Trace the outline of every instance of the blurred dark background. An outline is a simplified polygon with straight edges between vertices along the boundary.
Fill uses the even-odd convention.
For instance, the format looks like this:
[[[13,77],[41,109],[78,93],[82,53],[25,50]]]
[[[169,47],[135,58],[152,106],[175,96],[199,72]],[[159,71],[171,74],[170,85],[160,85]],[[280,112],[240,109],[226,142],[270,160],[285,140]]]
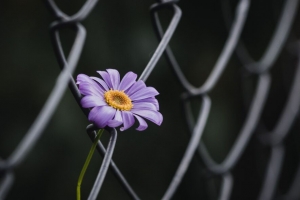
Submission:
[[[60,71],[53,50],[50,38],[49,25],[54,19],[47,8],[44,1],[0,1],[0,93],[1,97],[0,112],[0,157],[5,159],[10,155],[22,139],[44,104],[53,86]],[[189,137],[181,108],[180,94],[184,91],[174,76],[164,57],[162,57],[146,84],[155,87],[161,94],[157,97],[165,120],[160,127],[150,123],[147,131],[139,132],[134,129],[137,125],[127,131],[119,133],[116,147],[113,158],[132,186],[142,199],[160,199],[168,186],[184,153]],[[7,198],[11,200],[22,199],[38,200],[43,199],[75,199],[77,179],[92,143],[85,132],[85,128],[89,123],[77,105],[70,92],[68,90],[41,138],[27,159],[15,170],[16,180]],[[158,44],[151,23],[149,9],[155,0],[113,1],[99,1],[96,7],[83,23],[87,31],[86,42],[74,76],[81,72],[95,77],[97,70],[112,68],[118,69],[122,76],[128,71],[132,71],[140,75],[153,54]],[[222,12],[221,1],[217,0],[207,1],[197,1],[182,1],[178,3],[183,13],[181,21],[170,43],[175,55],[185,74],[193,85],[199,86],[206,80],[220,53],[228,35]],[[252,95],[253,90],[242,91],[243,66],[234,54],[217,85],[209,94],[212,100],[212,107],[203,137],[214,159],[221,162],[228,152],[241,128],[247,112],[244,103],[243,92]],[[241,159],[233,171],[234,185],[231,199],[255,199],[261,187],[270,150],[260,144],[255,133]],[[283,4],[282,0],[275,1],[252,1],[242,37],[251,54],[257,59],[262,55],[272,35]],[[284,48],[272,69],[272,86],[262,117],[267,127],[272,128],[277,120],[288,94],[296,63],[296,57],[289,52],[288,48]],[[173,199],[215,199],[218,191],[218,178],[212,181],[204,177],[204,165],[195,157]],[[284,166],[276,194],[285,194],[299,161],[299,119],[297,119],[286,141],[287,152],[284,161]],[[130,199],[110,171],[108,173],[98,199]],[[88,195],[98,172],[102,159],[99,155],[95,153],[82,185],[83,200]],[[68,14],[72,15],[83,5],[83,0],[66,1],[62,0],[56,2],[61,9]],[[61,32],[64,50],[68,52],[73,42],[74,32],[67,29]],[[165,27],[171,18],[171,12],[166,10],[159,13]],[[299,15],[296,16],[291,35],[296,38],[299,34]],[[193,103],[196,114],[201,102],[197,100]],[[105,134],[102,139],[106,145],[109,135]],[[238,1],[230,1],[233,11]]]

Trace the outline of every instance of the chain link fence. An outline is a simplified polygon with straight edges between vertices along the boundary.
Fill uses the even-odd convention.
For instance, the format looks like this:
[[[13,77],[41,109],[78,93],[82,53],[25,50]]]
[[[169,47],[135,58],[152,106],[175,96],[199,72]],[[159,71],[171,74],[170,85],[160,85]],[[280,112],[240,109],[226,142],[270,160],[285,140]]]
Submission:
[[[152,137],[156,138],[166,133],[165,139],[161,139],[161,143],[152,138],[148,144],[149,152],[143,152],[134,157],[129,145],[122,145],[127,148],[122,151],[125,158],[133,156],[120,167],[112,159],[114,151],[118,148],[117,135],[123,140],[131,134],[126,132],[119,135],[116,129],[106,128],[107,138],[103,138],[108,147],[98,142],[97,150],[103,158],[97,175],[90,176],[84,195],[91,199],[96,199],[105,189],[108,193],[102,198],[115,199],[196,199],[200,198],[211,199],[258,199],[262,200],[275,199],[300,199],[300,167],[297,158],[299,154],[296,147],[300,138],[295,134],[300,128],[296,126],[300,100],[300,77],[299,44],[297,37],[297,29],[293,30],[297,14],[298,0],[286,0],[275,5],[270,15],[276,17],[274,27],[271,32],[269,42],[265,44],[265,50],[259,50],[262,56],[258,59],[257,53],[252,53],[256,46],[262,48],[262,44],[250,45],[252,49],[247,49],[247,33],[254,30],[247,30],[247,24],[259,6],[248,0],[240,0],[236,2],[224,1],[213,4],[220,20],[224,20],[224,37],[221,50],[212,63],[201,61],[201,54],[208,55],[203,51],[194,53],[193,43],[189,44],[191,50],[179,46],[185,38],[176,38],[176,31],[182,30],[186,33],[201,30],[201,23],[190,25],[196,29],[188,29],[188,25],[180,27],[179,22],[186,12],[188,16],[193,11],[185,10],[186,3],[181,6],[177,0],[164,0],[153,4],[149,9],[154,31],[159,42],[147,58],[149,62],[141,72],[139,80],[159,85],[166,84],[166,89],[161,90],[162,102],[161,109],[166,125],[156,128],[148,128],[153,132]],[[18,193],[18,188],[13,187],[15,181],[22,178],[22,173],[17,174],[37,146],[43,144],[42,137],[46,128],[63,98],[68,86],[78,105],[81,97],[72,75],[80,64],[81,54],[89,58],[96,54],[84,53],[84,46],[87,39],[86,35],[94,31],[88,24],[89,18],[95,8],[104,4],[99,5],[96,0],[87,0],[75,14],[69,15],[57,4],[52,0],[47,0],[45,5],[52,15],[49,41],[52,45],[56,59],[61,70],[54,83],[50,94],[33,123],[25,134],[21,134],[20,140],[11,147],[12,152],[4,156],[0,153],[0,199],[10,199],[10,193]],[[229,101],[216,98],[215,90],[224,92],[223,99],[232,94],[221,78],[226,75],[228,81],[239,86],[239,96],[243,113],[237,117],[239,124],[232,128],[238,133],[225,136],[214,131],[223,132],[223,128],[213,129],[227,119],[215,117],[214,125],[210,125],[211,115],[216,116],[215,104],[221,110],[220,103]],[[162,65],[158,63],[164,55],[173,73],[165,77],[154,72]],[[115,189],[102,188],[110,179],[118,180],[113,186],[122,185],[121,197],[109,196]],[[190,54],[200,56],[199,62],[190,66],[180,62],[184,56],[189,58]],[[283,91],[280,98],[276,99],[277,81],[280,74],[287,78],[283,82]],[[116,11],[112,15],[118,14],[116,18],[121,18],[128,7],[121,5],[111,5]],[[157,164],[144,171],[135,167],[135,159],[141,159],[147,165]],[[214,142],[217,148],[223,149],[222,158],[216,159],[210,151]],[[86,131],[91,140],[95,139],[96,129],[93,125],[88,125]],[[232,61],[237,62],[236,73],[225,74]],[[142,185],[148,178],[159,185],[159,191],[154,192],[156,184]],[[178,96],[178,105],[168,107],[169,102]],[[0,145],[6,143],[6,132],[2,131]],[[166,153],[168,148],[178,148],[171,157]],[[221,137],[212,139],[204,136],[210,133]],[[51,159],[58,164],[63,161],[54,155]],[[122,19],[117,19],[113,26],[122,26]],[[275,66],[284,66],[276,73],[271,72]],[[74,33],[72,42],[70,35],[64,36],[66,30]],[[221,116],[228,118],[237,112],[233,111]],[[135,37],[144,45],[147,38]],[[110,68],[103,63],[96,70]],[[109,176],[105,179],[109,168],[115,178]],[[79,106],[85,116],[90,112]],[[180,23],[194,23],[198,21],[194,19]],[[172,166],[160,164],[162,162],[171,162]],[[278,116],[272,120],[268,120],[274,113]],[[141,59],[133,53],[133,60]],[[163,172],[159,174],[154,173],[158,168]],[[230,136],[230,142],[221,140]],[[52,183],[45,180],[39,185]],[[65,200],[73,197],[58,196]],[[278,99],[282,101],[281,106],[277,106]],[[50,193],[60,193],[53,188]],[[186,67],[191,70],[188,78]],[[57,170],[62,171],[66,168],[60,166]],[[140,51],[132,45],[132,51]],[[160,81],[156,81],[155,76],[160,76]],[[227,149],[221,147],[217,145],[227,145]],[[152,152],[156,153],[154,157],[149,156]],[[132,173],[139,174],[134,179]],[[37,195],[36,199],[46,198]],[[105,23],[106,18],[98,21]],[[200,79],[202,84],[196,87]],[[137,149],[144,147],[137,144]],[[73,140],[69,135],[67,141]],[[187,139],[185,132],[190,133]],[[61,177],[56,176],[58,183]],[[174,76],[178,82],[174,84]],[[160,145],[159,151],[154,149]],[[207,44],[214,43],[211,39]],[[174,54],[171,47],[175,46]],[[129,9],[139,9],[133,6]],[[200,68],[205,64],[205,70]],[[142,186],[143,192],[138,191]],[[238,78],[231,77],[238,74]],[[65,118],[71,114],[64,114]],[[103,45],[104,49],[110,47]],[[250,164],[255,162],[255,166]]]

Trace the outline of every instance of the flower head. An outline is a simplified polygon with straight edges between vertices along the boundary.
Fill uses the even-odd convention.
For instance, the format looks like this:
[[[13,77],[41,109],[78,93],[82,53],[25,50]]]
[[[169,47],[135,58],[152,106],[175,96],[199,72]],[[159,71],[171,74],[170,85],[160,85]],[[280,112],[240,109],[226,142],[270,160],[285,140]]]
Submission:
[[[137,130],[141,131],[146,129],[148,126],[146,122],[143,118],[149,120],[158,125],[162,124],[163,118],[159,111],[159,105],[155,96],[159,94],[153,87],[146,87],[145,83],[142,80],[136,81],[137,75],[132,72],[128,72],[120,82],[120,75],[118,71],[114,69],[108,69],[105,71],[97,71],[102,78],[94,77],[90,77],[84,74],[79,74],[77,77],[77,82],[80,92],[84,96],[81,100],[82,107],[87,108],[91,108],[88,119],[101,129],[107,126],[112,127],[117,127],[123,124],[123,127],[120,128],[121,131],[126,130],[134,124],[136,118],[139,123]]]

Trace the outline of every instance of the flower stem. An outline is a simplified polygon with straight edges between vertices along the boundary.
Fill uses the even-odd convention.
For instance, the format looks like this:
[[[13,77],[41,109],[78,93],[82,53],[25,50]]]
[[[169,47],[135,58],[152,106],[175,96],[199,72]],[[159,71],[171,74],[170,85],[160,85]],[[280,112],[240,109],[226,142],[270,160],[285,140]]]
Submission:
[[[86,160],[80,174],[77,185],[77,200],[80,200],[81,198],[81,184],[86,171],[91,159],[96,147],[99,140],[104,130],[105,129],[100,129],[97,134],[95,139],[90,150]]]

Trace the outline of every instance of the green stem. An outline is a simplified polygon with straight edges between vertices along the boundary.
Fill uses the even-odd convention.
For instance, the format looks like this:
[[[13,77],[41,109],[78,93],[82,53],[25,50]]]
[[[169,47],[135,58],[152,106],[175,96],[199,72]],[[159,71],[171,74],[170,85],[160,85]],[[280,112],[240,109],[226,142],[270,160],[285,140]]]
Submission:
[[[100,129],[98,132],[96,137],[93,143],[89,153],[82,169],[78,180],[77,187],[77,200],[80,200],[81,198],[81,184],[86,171],[91,159],[96,147],[99,140],[104,130],[105,129]]]

